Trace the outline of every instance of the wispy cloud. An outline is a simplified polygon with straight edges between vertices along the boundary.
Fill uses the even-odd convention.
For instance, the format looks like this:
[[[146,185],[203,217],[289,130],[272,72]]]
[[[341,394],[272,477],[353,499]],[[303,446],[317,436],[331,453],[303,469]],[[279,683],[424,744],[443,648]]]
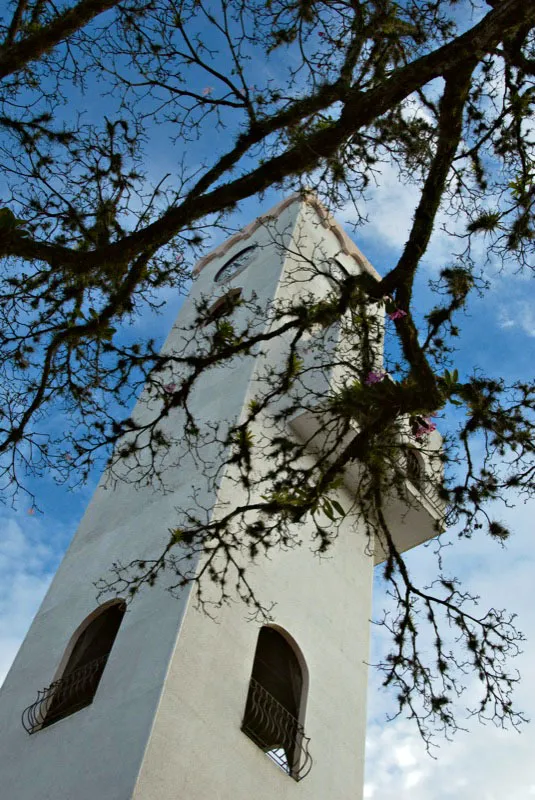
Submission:
[[[11,515],[6,511],[0,517],[0,526],[2,530],[0,541],[0,683],[2,682],[8,669],[49,585],[60,558],[64,543],[63,537],[59,536],[57,541],[46,542],[46,532],[43,523],[39,518]]]
[[[523,300],[514,300],[505,305],[502,304],[498,309],[498,323],[501,329],[515,329],[532,338],[535,338],[535,309],[531,302]]]
[[[515,730],[502,730],[489,723],[483,726],[473,719],[463,718],[464,707],[475,705],[477,684],[467,676],[467,691],[459,703],[460,721],[468,730],[457,735],[453,742],[441,742],[434,759],[428,756],[413,723],[403,718],[384,724],[385,714],[395,712],[394,699],[380,687],[380,677],[371,670],[369,690],[369,718],[367,748],[366,800],[471,800],[527,800],[535,795],[535,778],[532,755],[535,748],[535,726],[526,724],[519,735]],[[515,702],[531,719],[535,719],[535,698],[533,692],[535,681],[535,610],[532,601],[535,554],[532,542],[532,508],[522,505],[498,514],[515,532],[505,550],[482,535],[443,552],[450,561],[450,566],[461,578],[465,577],[473,591],[481,596],[480,609],[492,605],[518,613],[518,625],[528,636],[521,655],[509,666],[520,671],[522,679],[515,693]],[[409,556],[410,565],[422,583],[431,580],[433,563],[429,549],[422,548]],[[379,610],[384,598],[376,592],[375,603]]]

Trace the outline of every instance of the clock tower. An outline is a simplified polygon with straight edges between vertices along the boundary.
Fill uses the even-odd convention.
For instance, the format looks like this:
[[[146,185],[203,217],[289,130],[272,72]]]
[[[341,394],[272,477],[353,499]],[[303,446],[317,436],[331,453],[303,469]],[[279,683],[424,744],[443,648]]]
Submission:
[[[300,546],[276,546],[247,564],[247,573],[258,597],[274,603],[268,620],[249,619],[247,606],[232,599],[218,608],[212,605],[209,556],[178,548],[190,561],[190,581],[180,588],[165,571],[153,587],[140,590],[130,603],[122,593],[97,600],[94,584],[110,573],[110,565],[157,558],[169,540],[169,532],[197,515],[210,520],[254,496],[255,487],[243,487],[231,469],[206,481],[221,441],[205,441],[202,461],[188,443],[188,420],[182,408],[171,408],[161,422],[173,441],[157,470],[144,476],[142,459],[132,468],[139,479],[112,481],[104,474],[0,692],[0,757],[3,800],[283,800],[302,796],[310,800],[360,800],[363,788],[367,669],[373,566],[384,557],[379,543],[372,543],[363,523],[351,518],[341,520],[336,540],[323,560],[314,553],[312,522],[299,526]],[[239,323],[251,297],[264,314],[256,322],[259,331],[270,331],[272,304],[295,300],[296,296],[324,297],[330,290],[329,268],[378,277],[366,258],[312,195],[288,198],[202,259],[195,269],[196,279],[164,346],[163,354],[202,352],[204,334],[225,315]],[[280,335],[252,354],[203,373],[190,397],[191,411],[200,428],[240,421],[265,383],[265,378],[287,358],[292,341]],[[387,512],[400,551],[433,537],[440,510],[422,490],[423,479],[434,467],[422,456],[406,483],[407,505],[396,499]],[[303,409],[285,422],[288,438],[314,442],[314,418],[308,396],[322,396],[344,374],[310,369],[310,382],[302,381]],[[162,376],[159,392],[147,387],[132,414],[137,421],[150,420],[172,394],[180,376],[171,372]],[[348,473],[336,493],[336,502],[345,509],[354,503],[359,477]],[[205,612],[198,610],[197,577],[205,577]],[[303,460],[309,464],[322,455],[317,439]],[[270,466],[267,452],[257,467],[259,479]],[[298,357],[314,359],[311,341]],[[343,347],[336,331],[325,346]],[[207,311],[199,323],[199,304]]]

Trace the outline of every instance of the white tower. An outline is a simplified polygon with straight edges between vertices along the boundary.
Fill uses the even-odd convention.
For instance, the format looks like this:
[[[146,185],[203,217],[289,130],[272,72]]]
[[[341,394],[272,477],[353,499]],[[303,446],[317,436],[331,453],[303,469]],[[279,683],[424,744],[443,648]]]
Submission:
[[[165,492],[154,478],[141,487],[127,481],[110,487],[104,475],[13,665],[0,695],[0,770],[2,800],[280,800],[302,796],[310,800],[357,800],[362,797],[366,708],[367,665],[373,565],[382,559],[379,546],[374,557],[367,534],[346,520],[326,559],[317,558],[306,545],[283,552],[276,548],[249,568],[258,596],[275,602],[270,625],[247,620],[247,609],[239,602],[218,609],[215,621],[195,608],[195,590],[190,584],[173,598],[162,583],[138,593],[126,612],[118,599],[97,605],[94,582],[105,576],[113,562],[155,557],[167,540],[169,528],[179,525],[177,508],[192,508],[192,490],[201,508],[214,510],[227,500],[238,503],[241,489],[228,476],[211,486],[203,482],[194,454],[174,450],[167,468]],[[320,276],[307,283],[295,278],[299,259],[337,259],[349,272],[377,274],[348,237],[313,197],[290,197],[204,258],[196,268],[198,277],[163,350],[168,353],[182,346],[182,329],[194,330],[195,303],[202,296],[218,297],[239,289],[267,309],[270,302],[307,290],[323,295],[329,290],[329,279]],[[284,357],[285,341],[276,340],[257,355],[205,373],[191,399],[197,420],[237,420],[248,406],[267,367]],[[393,501],[390,513],[400,551],[434,536],[433,521],[440,515],[413,475],[406,492],[416,501],[403,508]],[[291,423],[294,436],[308,436],[313,423],[306,411]],[[350,505],[355,487],[350,474],[338,492],[341,506]],[[144,394],[134,413],[138,420],[150,412],[152,399]],[[165,423],[175,428],[185,422],[176,409]],[[334,373],[323,380],[340,380]]]

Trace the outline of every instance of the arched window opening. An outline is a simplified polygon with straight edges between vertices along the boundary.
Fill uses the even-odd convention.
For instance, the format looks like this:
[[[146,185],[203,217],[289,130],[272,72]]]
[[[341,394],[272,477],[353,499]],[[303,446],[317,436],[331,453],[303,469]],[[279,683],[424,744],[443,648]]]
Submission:
[[[259,248],[258,243],[247,247],[241,250],[226,262],[217,273],[214,279],[216,283],[223,283],[236,277],[248,267],[254,260],[257,254]]]
[[[418,457],[412,449],[407,448],[405,453],[406,457],[406,463],[407,477],[417,489],[421,489],[422,485],[423,474],[422,466]]]
[[[23,712],[23,724],[28,732],[32,733],[76,712],[92,703],[124,615],[126,608],[124,601],[115,601],[90,615],[78,630],[69,656],[60,678],[55,681],[46,689],[40,692],[37,702]]]
[[[225,316],[230,315],[234,310],[241,295],[241,288],[233,288],[223,296],[217,299],[209,309],[202,323],[203,326],[206,326]]]
[[[292,645],[278,630],[265,626],[259,632],[243,722],[242,729],[270,758],[296,780],[302,779],[310,771],[311,759],[308,753],[308,741],[301,723],[304,695],[304,676],[302,666]]]

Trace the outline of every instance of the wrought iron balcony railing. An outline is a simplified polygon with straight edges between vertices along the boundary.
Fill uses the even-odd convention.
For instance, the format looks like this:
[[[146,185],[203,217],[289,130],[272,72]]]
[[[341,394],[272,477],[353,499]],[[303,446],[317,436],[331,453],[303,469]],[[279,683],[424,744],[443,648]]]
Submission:
[[[425,480],[417,487],[420,493],[430,504],[438,515],[442,518],[446,516],[448,508],[445,502],[440,497],[436,484],[430,480]]]
[[[242,731],[285,771],[298,782],[310,772],[312,761],[308,749],[309,738],[305,736],[303,725],[257,681],[251,678],[244,719],[242,725]]]
[[[53,682],[49,687],[38,691],[37,700],[22,712],[22,723],[27,732],[31,734],[79,710],[92,702],[108,659],[109,653],[84,665],[58,680]]]
[[[424,499],[432,506],[434,513],[439,517],[443,519],[447,512],[446,503],[440,498],[439,489],[439,480],[437,476],[432,476],[426,473],[424,468],[412,450],[406,449],[405,452],[397,456],[394,463],[397,472],[399,476],[409,481],[411,485],[417,492],[416,496]]]
[[[418,493],[422,497],[431,505],[435,513],[442,518],[447,514],[447,507],[445,502],[440,497],[438,489],[437,481],[426,475],[422,475],[418,477],[408,474],[407,477]]]

